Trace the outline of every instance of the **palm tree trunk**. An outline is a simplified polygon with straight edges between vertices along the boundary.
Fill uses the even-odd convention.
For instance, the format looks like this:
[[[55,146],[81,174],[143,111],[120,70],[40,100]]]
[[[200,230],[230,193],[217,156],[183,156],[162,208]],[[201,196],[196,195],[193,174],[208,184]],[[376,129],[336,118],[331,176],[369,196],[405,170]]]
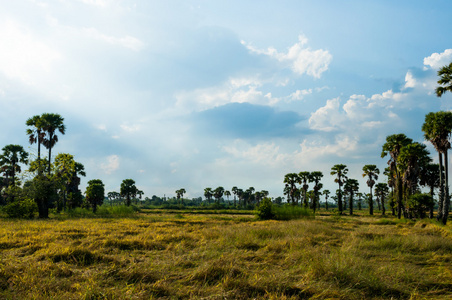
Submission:
[[[353,194],[351,191],[349,201],[349,214],[352,215],[353,215]]]
[[[449,191],[448,182],[448,153],[447,149],[444,154],[445,175],[445,191],[443,209],[442,222],[445,226],[446,225],[448,217],[450,205]]]
[[[339,192],[337,196],[338,196],[338,202],[339,214],[343,215],[342,214],[342,192],[340,188],[340,184],[339,187]]]
[[[397,218],[400,219],[401,219],[402,211],[402,203],[403,193],[402,180],[401,180],[399,172],[397,171],[396,175],[397,185]]]
[[[429,209],[429,219],[433,219],[434,215],[434,201],[432,201],[432,202]],[[430,188],[430,194],[433,200],[434,192],[434,186],[433,184]]]
[[[384,197],[385,196],[381,197],[381,204],[382,214],[384,217],[385,213],[385,208]]]
[[[443,171],[443,164],[442,153],[440,152],[438,152],[439,156],[440,173],[439,174],[440,184],[439,197],[438,202],[438,206],[437,219],[438,221],[442,219],[443,210],[444,198],[444,190]]]
[[[372,185],[370,188],[369,206],[369,214],[372,215],[373,215],[373,200],[372,189]]]

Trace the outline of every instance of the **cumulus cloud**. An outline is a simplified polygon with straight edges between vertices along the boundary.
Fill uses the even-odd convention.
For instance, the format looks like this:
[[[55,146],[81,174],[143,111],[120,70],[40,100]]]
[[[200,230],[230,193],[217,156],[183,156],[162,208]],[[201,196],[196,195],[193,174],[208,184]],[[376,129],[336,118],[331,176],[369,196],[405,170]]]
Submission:
[[[308,40],[303,34],[298,37],[299,41],[289,48],[286,53],[280,53],[274,48],[270,47],[264,50],[258,49],[243,41],[242,42],[252,53],[263,54],[272,57],[285,64],[288,64],[294,73],[301,75],[306,74],[315,78],[320,78],[322,73],[329,69],[328,67],[332,60],[332,55],[326,50],[321,49],[313,50],[306,46]]]
[[[110,174],[117,170],[119,168],[120,164],[120,160],[118,155],[111,155],[105,158],[106,162],[100,164],[100,168],[104,171],[105,174]]]
[[[81,33],[87,37],[99,40],[108,43],[108,44],[115,45],[130,49],[134,51],[141,51],[144,47],[144,43],[139,39],[132,36],[127,35],[123,37],[117,37],[111,36],[101,33],[98,29],[94,28],[81,28]]]
[[[51,72],[53,68],[63,56],[60,53],[33,34],[30,29],[25,26],[11,20],[0,22],[0,35],[1,39],[0,48],[0,71],[10,78],[19,80],[30,85],[37,85],[45,76]]]
[[[434,69],[438,69],[448,64],[452,61],[452,49],[446,49],[444,52],[440,53],[434,53],[429,56],[424,58],[424,65],[430,67]]]

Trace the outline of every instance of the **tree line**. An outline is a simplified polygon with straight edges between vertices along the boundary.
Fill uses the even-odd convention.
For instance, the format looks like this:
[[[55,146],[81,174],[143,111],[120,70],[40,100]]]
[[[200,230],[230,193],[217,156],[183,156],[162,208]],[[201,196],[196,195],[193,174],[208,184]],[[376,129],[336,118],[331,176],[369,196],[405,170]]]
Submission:
[[[74,159],[73,155],[66,153],[60,153],[52,159],[52,150],[59,140],[59,135],[66,134],[66,128],[63,116],[53,113],[45,113],[31,117],[26,121],[26,133],[29,143],[37,145],[37,154],[35,159],[31,158],[21,145],[10,144],[3,147],[0,156],[0,203],[8,215],[16,217],[33,216],[36,210],[41,218],[48,218],[50,208],[55,208],[57,212],[67,209],[74,209],[78,207],[91,208],[95,213],[98,206],[103,204],[105,197],[105,190],[104,183],[99,179],[89,180],[84,195],[80,189],[81,176],[86,176],[84,165]],[[131,199],[144,194],[136,187],[134,179],[126,179],[122,181],[118,198],[124,198],[126,205],[131,205]],[[42,157],[41,150],[43,146],[48,152],[48,157]],[[19,176],[22,172],[25,179],[23,183]],[[27,165],[28,169],[23,171],[21,165]]]

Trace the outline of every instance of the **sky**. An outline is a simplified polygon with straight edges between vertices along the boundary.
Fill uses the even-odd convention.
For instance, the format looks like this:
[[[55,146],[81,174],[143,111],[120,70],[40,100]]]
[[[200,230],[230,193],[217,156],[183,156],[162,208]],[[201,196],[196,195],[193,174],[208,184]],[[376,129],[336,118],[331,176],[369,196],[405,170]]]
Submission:
[[[28,143],[25,123],[28,118],[47,112],[62,115],[67,129],[51,153],[68,153],[85,166],[87,176],[81,180],[83,192],[89,179],[102,179],[106,192],[118,190],[123,179],[132,178],[148,198],[154,195],[172,197],[177,189],[186,188],[185,198],[201,197],[205,187],[215,187],[267,190],[271,197],[283,196],[284,174],[305,171],[322,171],[324,188],[334,191],[337,187],[330,173],[333,164],[346,164],[351,178],[359,179],[361,192],[369,191],[361,168],[366,164],[376,164],[382,172],[388,159],[379,157],[387,135],[403,133],[415,141],[424,142],[421,127],[428,112],[452,109],[452,93],[439,98],[434,93],[439,68],[452,62],[452,1],[448,0],[379,0],[216,1],[200,0],[130,1],[110,0],[0,0],[0,146],[20,143],[34,157],[37,147]],[[429,145],[432,156],[436,158],[434,149]]]

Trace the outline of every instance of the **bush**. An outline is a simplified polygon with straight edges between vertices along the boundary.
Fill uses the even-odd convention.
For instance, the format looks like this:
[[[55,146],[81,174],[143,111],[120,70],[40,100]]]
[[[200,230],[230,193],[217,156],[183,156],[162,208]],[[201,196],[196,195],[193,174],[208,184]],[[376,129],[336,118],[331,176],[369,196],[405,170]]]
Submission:
[[[274,206],[274,209],[275,219],[280,220],[288,220],[304,218],[311,218],[312,216],[311,212],[307,209],[299,206],[295,206],[288,204],[286,204],[282,206]]]
[[[273,211],[273,205],[270,198],[264,198],[260,203],[257,208],[257,212],[256,213],[259,219],[264,220],[274,219],[275,217],[275,215]]]
[[[30,219],[34,217],[35,211],[36,213],[38,209],[36,204],[33,200],[29,199],[24,199],[26,200],[17,200],[6,205],[3,209],[3,211],[9,216],[7,217],[16,218],[26,218]]]
[[[426,217],[426,215],[434,201],[431,195],[427,194],[422,194],[419,193],[412,195],[408,198],[407,203],[407,208],[409,212],[410,213],[411,213],[413,217],[424,218]]]

